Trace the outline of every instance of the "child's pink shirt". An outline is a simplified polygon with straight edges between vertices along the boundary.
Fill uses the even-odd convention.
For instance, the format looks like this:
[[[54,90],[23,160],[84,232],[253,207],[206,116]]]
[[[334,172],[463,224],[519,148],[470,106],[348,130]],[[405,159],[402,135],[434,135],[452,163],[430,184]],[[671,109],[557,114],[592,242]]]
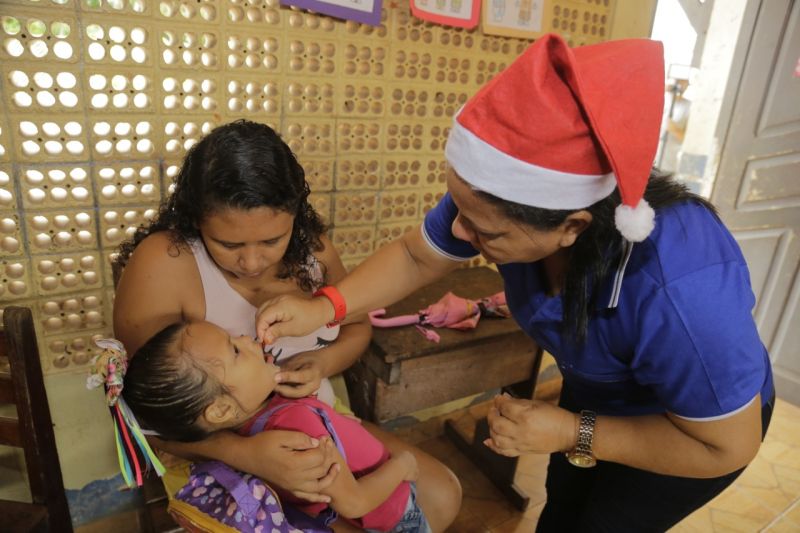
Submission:
[[[323,409],[328,415],[345,451],[347,464],[356,479],[373,471],[390,458],[390,452],[357,421],[339,414],[326,404],[312,397],[297,399],[289,399],[276,395],[269,402],[265,409],[272,409],[282,404],[290,404],[271,415],[264,430],[275,429],[299,431],[315,438],[329,435],[321,417],[306,406]],[[363,529],[392,530],[403,516],[410,493],[409,482],[403,482],[393,492],[386,501],[361,518],[348,521]],[[314,503],[299,499],[279,489],[279,495],[285,501],[295,505],[305,513],[315,516],[327,507],[326,503]],[[250,427],[263,410],[240,429],[240,433],[249,434]]]

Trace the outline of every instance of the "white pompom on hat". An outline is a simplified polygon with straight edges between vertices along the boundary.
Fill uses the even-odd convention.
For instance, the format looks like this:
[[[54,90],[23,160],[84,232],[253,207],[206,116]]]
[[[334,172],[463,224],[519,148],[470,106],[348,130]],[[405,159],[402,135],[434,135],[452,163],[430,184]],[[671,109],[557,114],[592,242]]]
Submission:
[[[570,49],[560,35],[548,34],[537,40],[507,68],[470,99],[456,116],[446,146],[445,156],[459,176],[475,188],[509,201],[549,209],[583,209],[606,197],[618,186],[622,202],[615,215],[616,227],[626,239],[636,242],[646,239],[654,227],[655,213],[643,197],[657,149],[664,99],[664,68],[663,49],[660,42],[644,39],[626,39]]]

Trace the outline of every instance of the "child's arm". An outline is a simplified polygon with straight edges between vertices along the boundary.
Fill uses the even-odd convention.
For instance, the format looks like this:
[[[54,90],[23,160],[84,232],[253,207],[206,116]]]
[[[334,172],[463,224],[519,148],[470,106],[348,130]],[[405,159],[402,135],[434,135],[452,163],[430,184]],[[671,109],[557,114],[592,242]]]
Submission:
[[[372,511],[388,499],[401,482],[416,480],[419,472],[415,457],[409,451],[404,451],[390,459],[374,471],[360,478],[356,479],[338,450],[334,450],[335,460],[340,466],[341,470],[330,486],[321,492],[331,497],[330,505],[341,515],[346,518],[360,518]]]

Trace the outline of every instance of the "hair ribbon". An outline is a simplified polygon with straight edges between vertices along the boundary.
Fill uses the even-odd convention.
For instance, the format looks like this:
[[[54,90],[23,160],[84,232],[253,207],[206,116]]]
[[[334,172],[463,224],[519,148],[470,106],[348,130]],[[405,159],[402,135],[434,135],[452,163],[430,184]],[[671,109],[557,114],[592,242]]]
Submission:
[[[89,375],[86,382],[87,389],[94,389],[104,385],[106,401],[114,423],[117,454],[121,472],[126,483],[130,487],[143,485],[144,473],[152,468],[160,476],[164,475],[165,469],[147,442],[145,434],[121,394],[128,365],[128,357],[123,345],[117,339],[99,339],[94,342],[102,350],[92,360]]]

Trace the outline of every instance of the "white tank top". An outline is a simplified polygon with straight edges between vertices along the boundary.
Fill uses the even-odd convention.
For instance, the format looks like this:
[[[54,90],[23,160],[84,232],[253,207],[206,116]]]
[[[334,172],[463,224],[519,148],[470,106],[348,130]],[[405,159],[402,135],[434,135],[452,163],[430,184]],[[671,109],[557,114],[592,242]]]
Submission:
[[[202,241],[199,239],[188,242],[195,258],[203,287],[205,302],[205,320],[221,327],[232,336],[256,337],[255,318],[257,309],[231,286],[208,253]],[[282,362],[299,353],[319,349],[331,344],[339,335],[340,326],[331,327],[323,326],[314,332],[304,337],[283,337],[273,344],[265,346],[265,352],[271,352],[278,363]],[[314,256],[310,255],[305,266],[311,275],[314,291],[324,284],[321,266]],[[335,398],[329,379],[324,378],[317,394],[318,399],[332,406]]]

